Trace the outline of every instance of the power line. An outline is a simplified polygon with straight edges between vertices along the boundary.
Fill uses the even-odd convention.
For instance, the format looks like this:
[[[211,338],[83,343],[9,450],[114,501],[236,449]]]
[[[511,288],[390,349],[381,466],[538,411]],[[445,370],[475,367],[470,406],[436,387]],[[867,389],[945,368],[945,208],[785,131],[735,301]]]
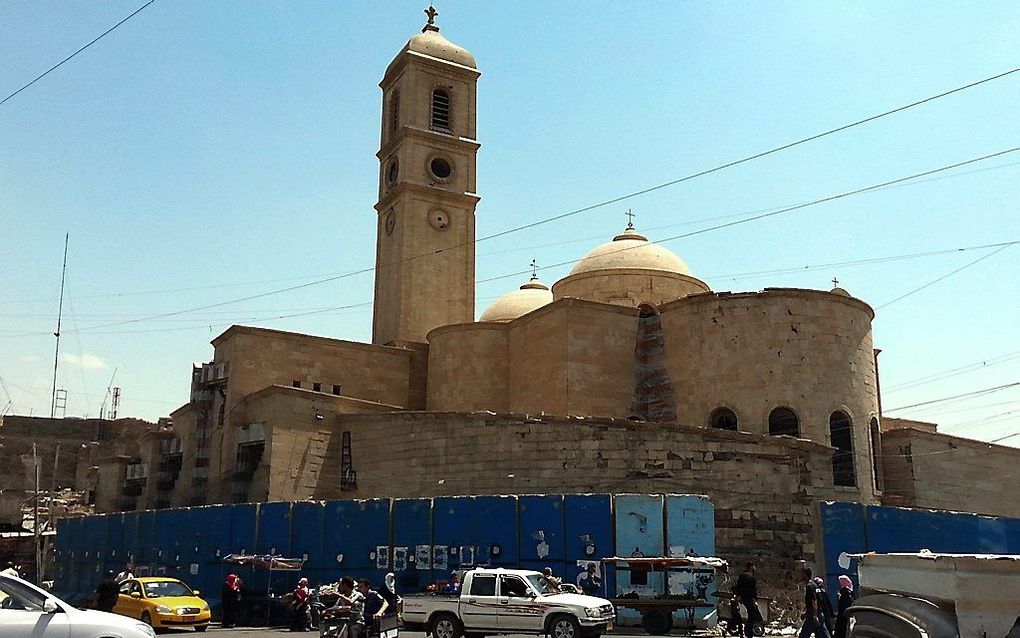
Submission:
[[[1007,244],[960,267],[906,293],[897,297],[890,301],[876,307],[876,310],[882,309],[925,289],[958,273],[996,255],[1010,247],[1013,244]]]
[[[951,369],[931,374],[889,386],[883,390],[883,394],[888,394],[967,373],[978,371],[1016,359],[1020,357],[1020,350],[993,357]]]
[[[914,102],[819,133],[726,163],[718,166],[607,200],[485,236],[476,240],[478,242],[510,234],[562,219],[669,187],[767,156],[879,119],[988,82],[1005,77],[1020,71],[1018,67]]]
[[[885,410],[885,412],[891,412],[933,404],[952,400],[967,397],[987,394],[1018,386],[1020,386],[1020,381],[984,389],[937,399],[922,402],[898,407]]]
[[[155,0],[150,0],[117,23],[95,38],[35,78],[0,101],[1,105],[28,88],[56,69],[64,64],[94,44],[155,2]]]

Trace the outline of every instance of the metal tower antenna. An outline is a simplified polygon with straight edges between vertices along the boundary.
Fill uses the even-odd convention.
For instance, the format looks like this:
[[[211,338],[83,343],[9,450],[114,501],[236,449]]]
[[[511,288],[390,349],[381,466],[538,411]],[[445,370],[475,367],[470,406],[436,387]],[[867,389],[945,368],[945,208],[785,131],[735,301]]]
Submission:
[[[112,390],[112,397],[111,408],[109,414],[109,420],[117,420],[120,403],[121,395],[121,387],[114,387]]]
[[[115,367],[109,383],[102,403],[100,409],[100,419],[104,419],[107,400],[110,398],[111,392],[116,375],[119,368]]]
[[[69,233],[66,233],[62,270],[57,325],[54,335],[56,339],[56,343],[54,359],[53,377],[51,397],[51,408],[50,417],[54,418],[57,406],[57,373],[59,358],[59,351],[62,315],[62,305],[64,293]]]

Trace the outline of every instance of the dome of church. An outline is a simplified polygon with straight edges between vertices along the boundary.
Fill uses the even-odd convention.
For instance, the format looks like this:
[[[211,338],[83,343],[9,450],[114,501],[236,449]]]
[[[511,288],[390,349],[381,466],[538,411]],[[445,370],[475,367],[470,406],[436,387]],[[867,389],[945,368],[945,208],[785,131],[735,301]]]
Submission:
[[[412,37],[407,43],[401,52],[410,51],[473,68],[477,68],[475,60],[472,54],[463,48],[452,43],[439,33],[438,28],[427,28],[425,31]]]
[[[572,268],[570,275],[608,269],[640,269],[664,271],[691,276],[691,271],[685,262],[672,252],[658,244],[649,242],[646,237],[638,233],[630,224],[627,229],[612,240],[593,249]]]
[[[521,286],[519,290],[512,291],[501,296],[482,313],[479,321],[488,322],[499,322],[510,321],[548,304],[553,301],[553,296],[548,287],[538,280],[534,274],[529,282]]]

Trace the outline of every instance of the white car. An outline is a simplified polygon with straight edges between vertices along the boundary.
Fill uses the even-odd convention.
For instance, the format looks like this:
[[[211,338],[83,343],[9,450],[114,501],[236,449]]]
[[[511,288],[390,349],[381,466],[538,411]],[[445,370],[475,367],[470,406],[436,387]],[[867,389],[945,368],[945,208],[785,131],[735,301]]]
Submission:
[[[91,610],[80,610],[24,580],[6,575],[0,575],[0,637],[5,638],[155,638],[155,633],[151,627],[136,620],[114,614]]]

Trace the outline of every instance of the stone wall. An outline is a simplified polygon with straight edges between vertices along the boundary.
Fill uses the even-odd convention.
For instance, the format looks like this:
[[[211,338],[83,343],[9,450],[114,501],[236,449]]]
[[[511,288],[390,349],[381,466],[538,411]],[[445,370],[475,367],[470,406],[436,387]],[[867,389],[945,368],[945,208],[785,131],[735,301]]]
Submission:
[[[869,421],[879,413],[871,328],[873,312],[865,303],[839,294],[795,289],[768,289],[760,293],[710,293],[688,297],[660,307],[666,340],[666,362],[677,391],[677,415],[680,422],[706,425],[713,410],[723,406],[737,414],[739,430],[759,434],[768,433],[769,412],[778,407],[791,408],[798,416],[801,437],[822,443],[830,443],[830,415],[839,409],[851,417],[853,430],[853,453],[856,482],[865,497],[872,498],[873,476]]]
[[[568,298],[577,298],[609,304],[636,307],[644,304],[651,305],[659,305],[688,295],[706,292],[710,289],[705,283],[691,276],[667,271],[657,271],[645,269],[613,268],[571,274],[554,284],[552,290],[555,299]]]
[[[999,516],[1020,517],[1020,499],[1015,498],[1020,491],[1020,449],[940,434],[914,428],[903,428],[885,431],[883,437],[885,476],[884,504],[900,506],[952,510]]]
[[[309,423],[272,429],[273,464],[270,491],[272,499],[406,497],[449,495],[562,492],[700,493],[708,495],[715,505],[718,553],[733,560],[760,559],[773,579],[786,578],[796,560],[814,560],[813,505],[819,498],[874,502],[867,491],[832,486],[831,448],[808,441],[676,425],[640,423],[603,419],[539,418],[516,415],[425,413],[338,414],[330,427]],[[341,432],[351,431],[357,490],[341,492],[338,477]]]

